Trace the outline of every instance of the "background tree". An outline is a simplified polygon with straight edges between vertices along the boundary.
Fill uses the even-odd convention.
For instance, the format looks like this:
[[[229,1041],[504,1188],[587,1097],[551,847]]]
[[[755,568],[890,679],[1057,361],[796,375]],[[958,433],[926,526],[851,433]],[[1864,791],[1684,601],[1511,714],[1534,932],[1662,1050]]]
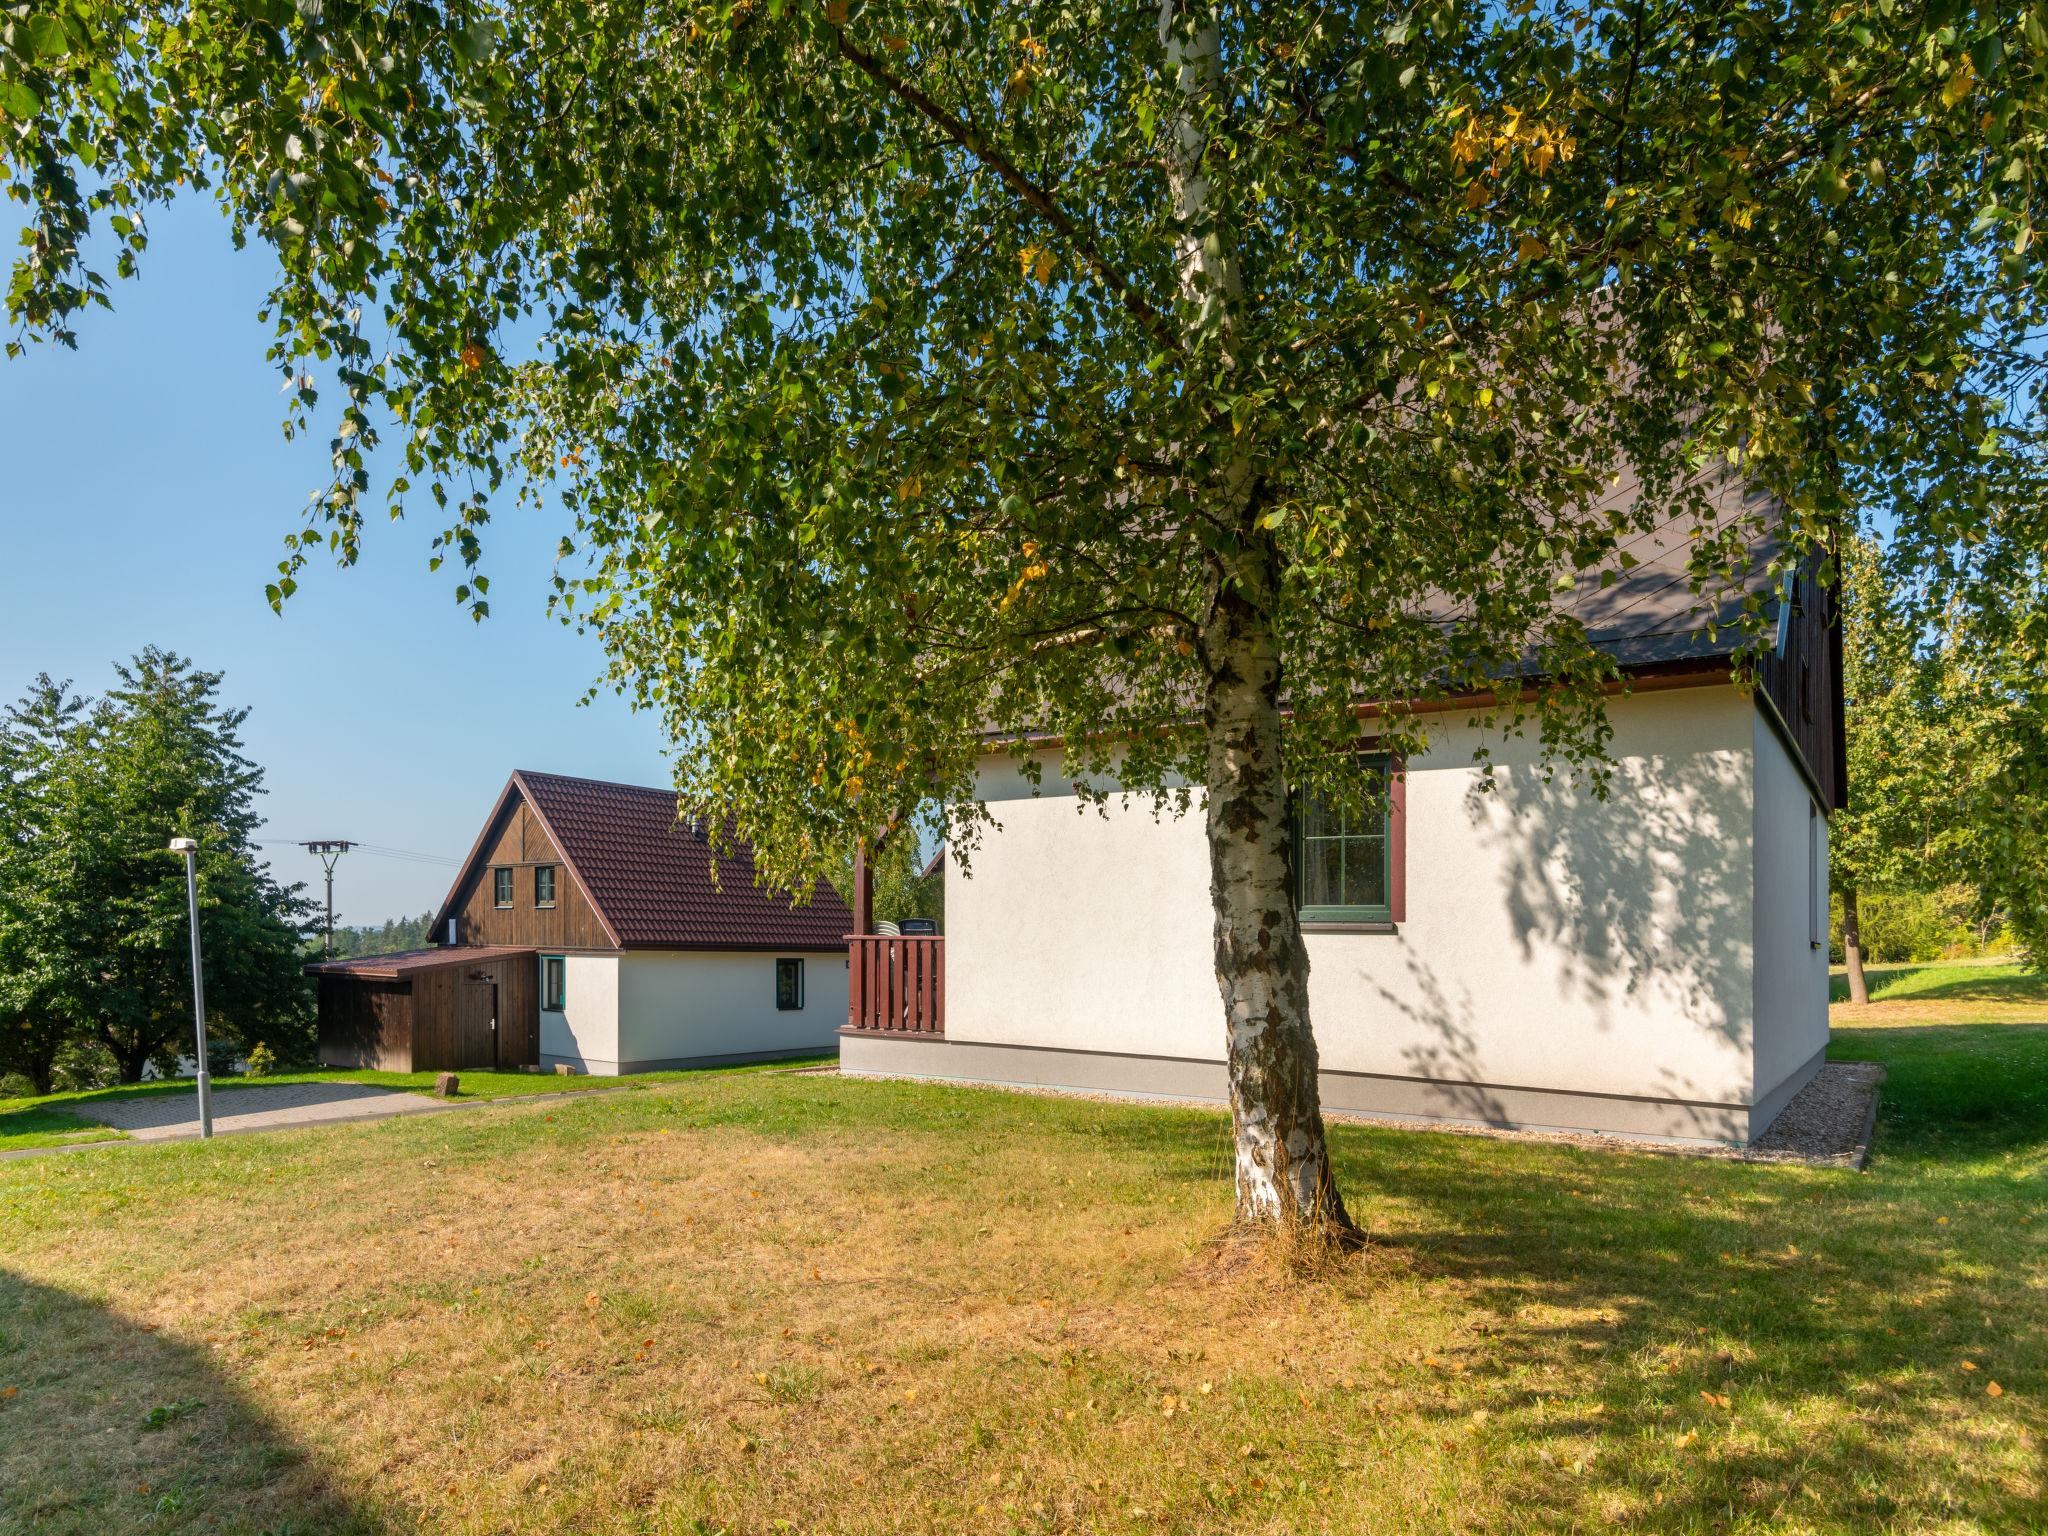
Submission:
[[[9,847],[5,890],[0,895],[0,992],[19,1024],[18,1068],[45,1090],[58,1052],[83,1045],[105,1053],[119,1082],[136,1082],[153,1059],[167,1071],[193,1038],[188,914],[182,861],[165,851],[171,836],[196,836],[210,1034],[227,1054],[262,1041],[287,1060],[311,1055],[312,1015],[300,948],[314,909],[298,886],[280,887],[260,864],[252,842],[263,773],[241,754],[239,729],[248,712],[219,704],[220,674],[200,670],[178,655],[151,648],[116,669],[117,686],[96,701],[82,702],[43,677],[9,716],[5,747],[17,769],[10,806],[33,818],[25,860]]]
[[[898,921],[907,917],[942,921],[944,898],[943,868],[925,876],[928,859],[923,855],[917,829],[905,826],[883,840],[879,850],[871,852],[867,861],[874,896],[873,911],[874,918]],[[856,907],[856,861],[854,848],[843,848],[828,873],[834,888],[850,908]]]
[[[90,971],[74,948],[52,940],[80,919],[72,877],[78,852],[68,839],[82,789],[76,772],[83,759],[84,700],[44,673],[0,719],[0,1074],[19,1073],[41,1094],[52,1092],[56,1061],[68,1037],[90,1016]]]
[[[1864,897],[1886,898],[1904,908],[1916,902],[1937,928],[1953,932],[1960,920],[2009,924],[2034,955],[2041,953],[2043,896],[2048,890],[2048,854],[2040,839],[2048,702],[2041,682],[2044,658],[2031,649],[2028,613],[2041,607],[2038,589],[2004,571],[1995,577],[2004,600],[1986,611],[1986,588],[1921,577],[1872,538],[1849,540],[1843,559],[1845,615],[1844,670],[1849,707],[1849,808],[1835,818],[1830,835],[1831,882],[1842,903],[1843,947],[1851,1002],[1868,1002],[1861,914]],[[1945,891],[1962,897],[1954,914],[1943,915]]]
[[[333,482],[280,570],[280,603],[314,550],[356,554],[379,428],[395,419],[407,464],[391,494],[432,493],[442,554],[474,567],[492,490],[556,481],[591,565],[563,573],[562,602],[604,638],[619,685],[669,719],[689,807],[732,815],[773,876],[802,882],[854,841],[937,797],[964,865],[982,824],[973,771],[990,723],[1054,736],[1092,794],[1111,784],[1204,808],[1243,1219],[1295,1228],[1347,1228],[1322,1137],[1303,948],[1289,880],[1289,786],[1354,806],[1375,791],[1349,765],[1364,727],[1395,751],[1425,748],[1429,703],[1491,689],[1490,724],[1537,732],[1549,759],[1599,772],[1612,667],[1556,593],[1609,579],[1645,527],[1692,514],[1695,583],[1716,594],[1739,582],[1768,515],[1778,551],[1747,601],[1754,615],[1784,569],[1825,555],[1845,507],[1882,499],[1944,549],[1987,521],[1986,463],[2039,487],[2031,460],[2004,460],[1997,428],[2035,419],[2042,288],[2033,231],[2048,35],[2036,10],[2003,4],[1764,6],[1742,0],[1403,7],[797,0],[644,0],[638,4],[233,0],[31,0],[0,27],[0,149],[31,222],[8,302],[25,334],[70,341],[76,310],[106,297],[83,255],[95,234],[133,271],[149,204],[201,184],[280,259],[274,359],[298,388],[297,431],[334,384]],[[1715,474],[1732,463],[1775,498],[1723,523],[1706,516]],[[455,591],[482,611],[489,587],[473,570]]]
[[[117,670],[117,684],[93,710],[93,788],[84,838],[93,914],[76,941],[103,961],[96,993],[96,1037],[114,1059],[120,1082],[137,1081],[150,1059],[174,1057],[192,1037],[188,919],[182,863],[163,850],[172,835],[199,839],[198,875],[210,1035],[217,1030],[224,1049],[264,1041],[286,1058],[304,1055],[310,1015],[299,949],[315,909],[296,887],[282,888],[266,873],[253,846],[263,771],[242,755],[239,729],[249,712],[219,703],[220,673],[199,670],[182,657],[151,647]]]
[[[1925,653],[1906,605],[1890,583],[1878,544],[1858,535],[1847,542],[1843,558],[1844,688],[1848,706],[1848,809],[1834,817],[1829,838],[1830,879],[1841,900],[1843,946],[1851,1002],[1867,1003],[1859,898],[1874,892],[1924,890],[1942,881],[1936,866],[1948,855],[1959,806],[1950,786],[1961,752],[1946,714],[1935,661]]]
[[[398,953],[427,947],[434,913],[430,908],[416,917],[389,919],[380,924],[338,926],[334,932],[333,958],[342,958],[363,955]]]

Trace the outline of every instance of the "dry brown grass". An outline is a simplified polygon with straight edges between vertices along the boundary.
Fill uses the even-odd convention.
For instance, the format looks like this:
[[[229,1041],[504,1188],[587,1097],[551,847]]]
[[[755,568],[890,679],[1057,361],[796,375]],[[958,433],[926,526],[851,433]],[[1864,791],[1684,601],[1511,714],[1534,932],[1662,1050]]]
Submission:
[[[23,1303],[1,1328],[0,1529],[457,1532],[1418,1531],[1634,1524],[1827,1528],[1879,1506],[1916,1514],[1899,1528],[1980,1530],[1959,1495],[2008,1511],[2039,1505],[2034,1421],[2019,1394],[1998,1401],[1911,1384],[1919,1365],[1860,1362],[1834,1398],[1712,1310],[1687,1304],[1725,1289],[1663,1263],[1670,1233],[1637,1227],[1639,1269],[1501,1271],[1498,1246],[1452,1235],[1495,1219],[1445,1209],[1457,1182],[1497,1177],[1498,1217],[1569,1244],[1570,1203],[1525,1205],[1517,1181],[1553,1177],[1583,1209],[1724,1200],[1780,1247],[1788,1192],[1833,1188],[1821,1174],[1718,1168],[1376,1131],[1340,1130],[1360,1208],[1386,1240],[1312,1278],[1278,1265],[1214,1261],[1230,1198],[1219,1120],[1197,1114],[822,1079],[751,1079],[567,1105],[191,1146],[73,1155],[0,1170],[0,1265]],[[1726,1279],[1774,1293],[1798,1259],[1746,1250]],[[1945,1488],[1856,1490],[1914,1459]],[[1852,1276],[1817,1270],[1794,1288],[1854,1286]]]

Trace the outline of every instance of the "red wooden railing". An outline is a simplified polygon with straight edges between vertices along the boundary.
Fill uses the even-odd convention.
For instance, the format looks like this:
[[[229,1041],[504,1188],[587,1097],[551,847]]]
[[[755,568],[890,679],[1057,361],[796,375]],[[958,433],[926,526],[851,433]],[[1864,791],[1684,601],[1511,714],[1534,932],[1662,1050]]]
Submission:
[[[848,1026],[853,1029],[942,1036],[944,1032],[944,937],[935,936],[904,937],[869,934],[848,935],[850,981]]]

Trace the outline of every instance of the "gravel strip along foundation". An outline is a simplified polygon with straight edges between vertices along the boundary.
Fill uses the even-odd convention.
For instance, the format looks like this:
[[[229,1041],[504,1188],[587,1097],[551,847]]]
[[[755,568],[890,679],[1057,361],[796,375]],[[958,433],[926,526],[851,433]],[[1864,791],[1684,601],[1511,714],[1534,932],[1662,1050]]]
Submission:
[[[1745,1147],[1613,1134],[1467,1124],[1326,1110],[1325,1117],[1331,1123],[1375,1125],[1452,1134],[1737,1161],[1798,1163],[1861,1170],[1867,1163],[1884,1068],[1876,1063],[1826,1063],[1761,1138]],[[1141,1105],[1168,1105],[1222,1111],[1216,1101],[1162,1096],[1102,1093],[1013,1084],[962,1084],[1035,1095]]]

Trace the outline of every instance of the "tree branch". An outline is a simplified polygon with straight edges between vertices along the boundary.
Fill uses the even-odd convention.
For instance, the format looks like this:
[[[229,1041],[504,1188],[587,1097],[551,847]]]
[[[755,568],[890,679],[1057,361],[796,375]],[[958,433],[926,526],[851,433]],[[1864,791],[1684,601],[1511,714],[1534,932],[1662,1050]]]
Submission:
[[[1045,219],[1075,251],[1098,280],[1164,349],[1178,355],[1183,349],[1180,340],[1161,314],[1119,273],[1112,268],[1095,245],[1046,190],[1031,180],[988,138],[915,85],[892,74],[880,59],[851,40],[842,27],[835,29],[839,54],[900,100],[936,125],[948,138],[996,174],[1029,207]]]

